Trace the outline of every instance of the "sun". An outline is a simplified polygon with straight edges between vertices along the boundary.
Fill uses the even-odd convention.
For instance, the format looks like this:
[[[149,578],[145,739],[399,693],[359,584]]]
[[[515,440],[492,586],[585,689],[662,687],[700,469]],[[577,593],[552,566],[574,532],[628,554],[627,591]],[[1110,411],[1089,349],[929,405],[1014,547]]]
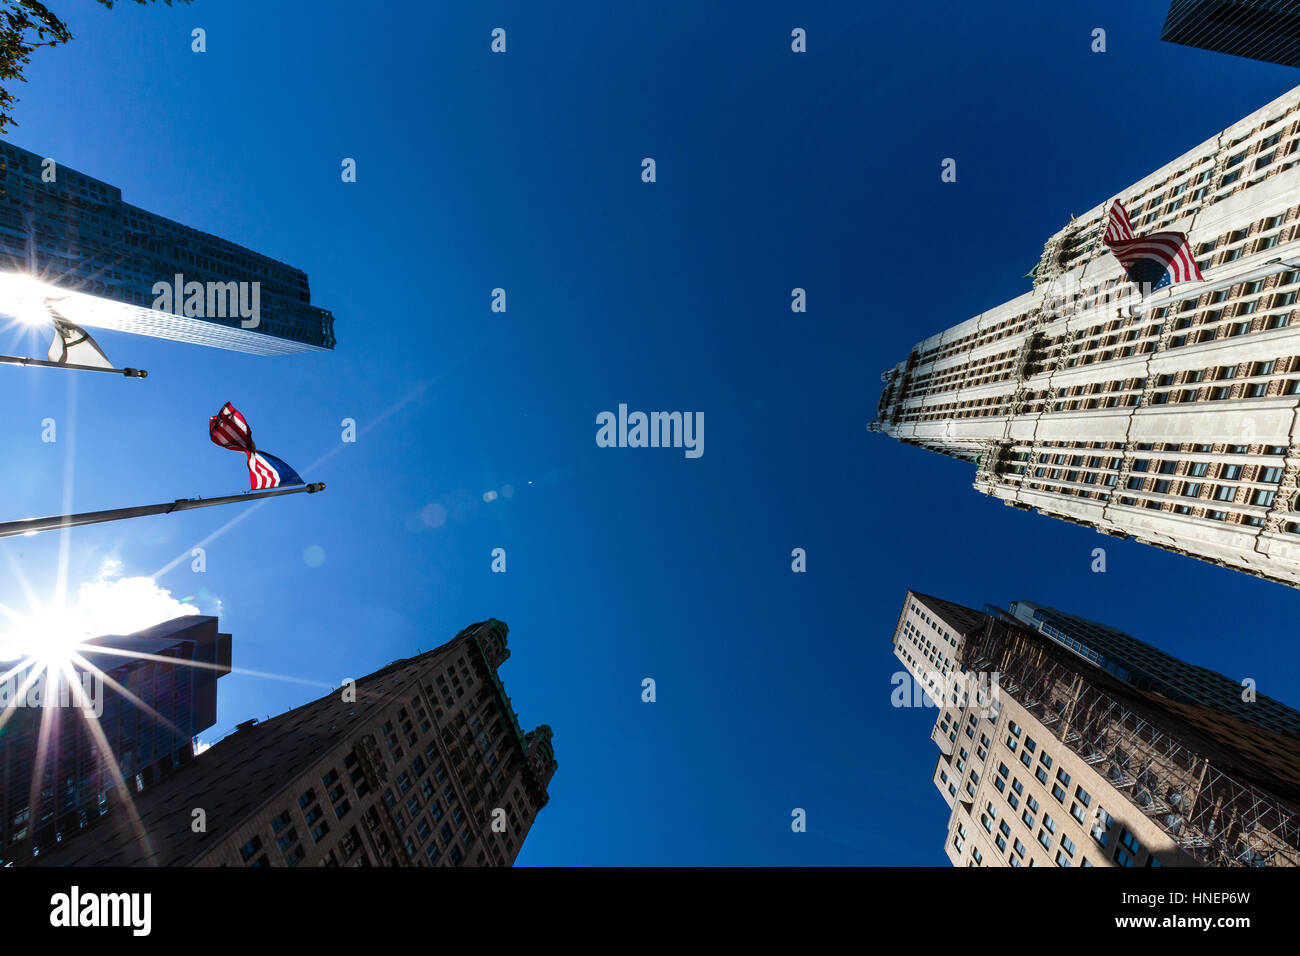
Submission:
[[[84,646],[85,639],[94,636],[85,626],[85,622],[64,605],[43,605],[26,614],[12,615],[9,627],[0,636],[0,661],[25,658],[54,672],[60,672]]]
[[[5,313],[12,316],[18,324],[32,329],[50,325],[50,314],[45,304],[51,295],[67,294],[29,273],[0,271],[0,292],[3,296]]]

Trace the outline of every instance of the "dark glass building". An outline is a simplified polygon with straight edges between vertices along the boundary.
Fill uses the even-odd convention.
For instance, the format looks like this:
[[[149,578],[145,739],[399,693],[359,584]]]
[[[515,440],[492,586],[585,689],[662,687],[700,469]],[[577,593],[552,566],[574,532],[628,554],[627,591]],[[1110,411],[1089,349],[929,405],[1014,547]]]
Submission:
[[[1295,67],[1300,65],[1300,4],[1293,0],[1173,0],[1160,39],[1184,45]]]
[[[78,696],[62,682],[62,706],[39,706],[26,680],[33,667],[14,674],[15,662],[0,665],[0,672],[9,675],[1,689],[0,772],[0,865],[42,854],[77,835],[114,810],[125,795],[134,798],[193,758],[193,738],[216,722],[216,680],[231,670],[231,635],[218,633],[215,616],[184,616],[129,635],[87,640],[119,653],[82,651],[82,656],[105,676],[97,680],[92,672],[78,667],[85,697]],[[120,793],[110,758],[92,728],[96,722],[128,790]],[[82,704],[92,704],[99,721],[93,721]]]
[[[307,275],[300,270],[225,240],[123,202],[120,189],[25,149],[0,141],[0,272],[30,274],[55,290],[60,314],[79,325],[117,330],[257,354],[278,354],[334,348],[333,314],[311,304]],[[254,319],[240,312],[241,298],[247,312],[257,305]],[[171,288],[166,303],[160,302],[163,285]]]

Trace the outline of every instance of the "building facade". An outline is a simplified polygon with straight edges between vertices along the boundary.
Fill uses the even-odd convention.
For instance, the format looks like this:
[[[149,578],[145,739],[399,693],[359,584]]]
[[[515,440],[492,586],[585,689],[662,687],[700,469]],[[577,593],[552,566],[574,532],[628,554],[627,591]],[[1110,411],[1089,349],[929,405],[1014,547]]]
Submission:
[[[1300,9],[1294,0],[1173,0],[1160,36],[1162,40],[1203,49],[1295,67],[1300,66]]]
[[[1178,283],[1141,296],[1102,241],[1110,202],[1096,206],[1047,240],[1031,291],[916,344],[905,361],[886,372],[873,431],[975,464],[975,488],[1014,505],[1300,587],[1300,311],[1300,91],[1296,88],[1123,191],[1121,196],[1138,234],[1169,230],[1187,233],[1205,280]]]
[[[397,662],[319,699],[264,722],[247,721],[161,785],[141,793],[135,805],[139,828],[124,816],[106,819],[100,826],[35,861],[38,865],[291,866],[443,866],[512,865],[540,809],[548,802],[547,788],[556,768],[549,726],[523,732],[496,671],[509,655],[506,624],[493,619],[469,627],[438,649]],[[203,810],[204,829],[194,829],[194,809]]]
[[[1141,687],[1064,643],[1032,628],[1014,614],[988,606],[981,612],[909,590],[893,638],[894,653],[939,710],[931,736],[941,753],[932,778],[951,811],[944,847],[952,864],[960,866],[1300,866],[1300,748],[1293,730],[1300,714],[1275,702],[1256,716],[1194,702],[1195,686],[1179,686],[1175,698]],[[1131,659],[1144,647],[1159,659],[1169,657],[1129,637]]]
[[[123,202],[120,189],[7,142],[0,142],[0,273],[39,279],[42,294],[54,301],[60,314],[77,325],[110,329],[257,354],[277,354],[334,348],[333,314],[311,304],[306,273],[238,245]],[[172,288],[166,308],[159,308],[161,283]],[[203,289],[197,298],[184,293],[187,282]],[[239,310],[240,302],[249,307],[247,317]]]
[[[193,739],[216,722],[216,681],[231,668],[231,635],[219,633],[215,616],[184,616],[129,635],[85,641],[113,650],[80,652],[92,669],[74,665],[83,680],[81,697],[69,689],[58,706],[59,694],[46,682],[47,704],[31,695],[33,666],[0,662],[5,698],[0,720],[0,864],[18,862],[49,851],[87,831],[109,813],[120,813],[124,802],[164,780],[193,758]],[[96,721],[77,704],[98,698]],[[117,783],[119,773],[127,792]]]
[[[1262,726],[1278,733],[1293,735],[1300,743],[1300,712],[1264,695],[1255,693],[1253,685],[1246,686],[1221,674],[1178,659],[1117,629],[1024,600],[1013,602],[1008,609],[1010,614],[1022,623],[1053,639],[1062,646],[1138,689],[1153,691],[1171,699],[1217,711],[1242,724]]]

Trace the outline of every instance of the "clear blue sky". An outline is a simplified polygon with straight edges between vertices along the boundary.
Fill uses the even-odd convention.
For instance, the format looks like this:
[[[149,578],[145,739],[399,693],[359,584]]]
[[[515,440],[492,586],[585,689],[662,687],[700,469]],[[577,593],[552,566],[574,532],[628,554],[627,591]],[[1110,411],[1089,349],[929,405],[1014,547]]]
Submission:
[[[550,723],[559,762],[550,801],[522,850],[521,864],[941,864],[946,807],[931,785],[933,711],[892,710],[890,634],[908,587],[976,606],[1026,598],[1109,623],[1196,663],[1258,681],[1260,692],[1300,705],[1292,636],[1300,592],[1000,505],[971,489],[972,467],[869,434],[883,371],[920,339],[1023,291],[1046,238],[1066,221],[1291,87],[1295,71],[1159,42],[1165,4],[1098,3],[832,4],[406,4],[379,18],[350,3],[201,1],[189,7],[105,9],[61,0],[76,40],[33,57],[11,141],[120,187],[126,200],[304,268],[316,302],[336,313],[334,353],[265,359],[108,333],[100,341],[117,361],[150,369],[147,382],[3,368],[5,518],[58,513],[68,474],[74,508],[93,509],[242,490],[243,463],[209,443],[205,421],[228,399],[247,415],[260,442],[329,491],[270,503],[207,544],[207,573],[191,572],[188,549],[239,514],[229,508],[77,530],[69,541],[73,586],[115,555],[127,574],[148,574],[184,555],[157,583],[221,616],[239,666],[333,685],[447,640],[465,625],[494,615],[510,624],[512,656],[501,673],[525,728]],[[680,451],[597,448],[595,416],[619,405],[706,413],[705,455],[688,461]],[[320,694],[309,686],[236,675],[222,679],[215,737],[249,716],[274,715]],[[59,538],[49,535],[0,543],[42,592],[53,586]],[[508,53],[489,53],[490,30],[508,30]],[[1108,548],[1108,573],[1088,571],[1095,546]],[[356,445],[340,446],[343,417],[362,429]],[[793,27],[808,30],[808,54],[790,53]],[[808,313],[790,313],[794,286],[808,289]],[[191,27],[207,29],[207,53],[190,52]],[[808,573],[791,573],[791,548],[807,549]],[[1108,29],[1108,53],[1088,51],[1096,26]],[[358,183],[340,182],[342,158],[358,160]],[[958,183],[939,182],[944,157],[958,160]],[[59,442],[39,441],[44,417],[59,421]],[[640,182],[644,156],[658,160],[658,183]],[[508,572],[490,573],[490,551],[506,548]],[[808,810],[808,833],[790,832],[794,807]],[[508,313],[488,309],[496,286],[508,290]],[[641,703],[642,678],[657,680],[658,702]],[[0,600],[23,605],[11,579]],[[510,483],[514,497],[481,498]]]

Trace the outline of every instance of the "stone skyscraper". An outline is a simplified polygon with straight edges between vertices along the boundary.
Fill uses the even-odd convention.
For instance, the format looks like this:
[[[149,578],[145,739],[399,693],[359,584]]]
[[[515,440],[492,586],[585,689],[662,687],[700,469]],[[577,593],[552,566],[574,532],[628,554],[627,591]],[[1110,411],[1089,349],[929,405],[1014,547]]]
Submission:
[[[248,721],[136,801],[141,831],[121,814],[36,861],[37,865],[291,866],[424,866],[511,865],[548,795],[547,789],[556,767],[549,726],[523,732],[496,671],[508,657],[506,624],[493,619],[469,627],[438,649],[396,662],[347,686],[265,722]],[[192,809],[204,810],[204,830],[195,831]]]
[[[939,708],[931,736],[942,752],[932,778],[951,810],[945,849],[954,866],[1300,866],[1300,712],[1262,696],[1247,702],[1231,679],[1184,663],[1114,629],[1020,601],[1013,614],[988,606],[981,612],[909,590],[893,636],[894,651],[911,676],[895,692],[895,704],[915,707],[926,693]]]
[[[1023,510],[1032,510],[1300,587],[1300,311],[1300,93],[1296,88],[1120,193],[1138,235],[1165,230],[1187,233],[1205,280],[1175,283],[1141,297],[1102,241],[1111,201],[1093,207],[1047,240],[1031,291],[916,344],[907,358],[882,376],[885,385],[871,430],[975,464],[975,488]]]

